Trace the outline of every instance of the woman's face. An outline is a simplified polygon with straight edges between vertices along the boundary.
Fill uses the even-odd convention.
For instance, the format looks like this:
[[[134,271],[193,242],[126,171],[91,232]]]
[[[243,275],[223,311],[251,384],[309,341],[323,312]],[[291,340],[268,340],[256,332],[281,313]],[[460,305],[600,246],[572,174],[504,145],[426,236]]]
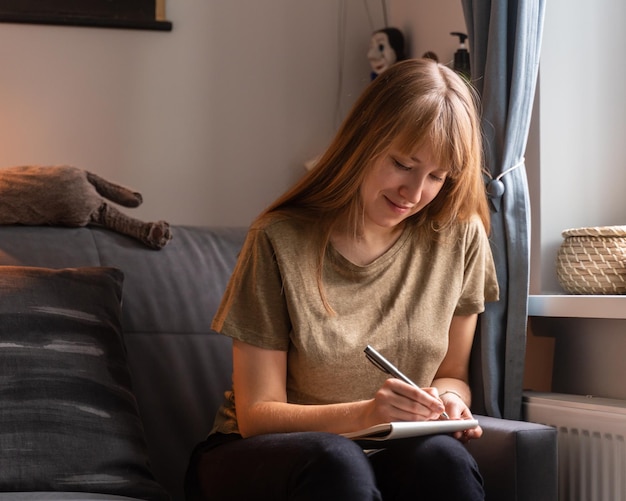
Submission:
[[[394,63],[396,62],[397,58],[396,54],[393,48],[391,46],[387,34],[383,32],[373,33],[371,38],[369,50],[367,55],[373,72],[378,75]]]
[[[365,227],[373,229],[393,228],[421,210],[434,199],[443,187],[447,174],[447,168],[436,164],[433,159],[430,146],[425,145],[408,154],[402,152],[392,147],[376,161],[365,177],[360,190],[363,203],[365,218]]]

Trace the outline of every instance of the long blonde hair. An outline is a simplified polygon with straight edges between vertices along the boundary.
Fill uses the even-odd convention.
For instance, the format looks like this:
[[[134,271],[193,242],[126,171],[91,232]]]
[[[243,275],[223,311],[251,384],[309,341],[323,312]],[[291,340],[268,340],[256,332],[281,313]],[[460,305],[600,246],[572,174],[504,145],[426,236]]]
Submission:
[[[476,94],[467,82],[450,69],[429,59],[411,59],[396,63],[373,80],[355,103],[330,145],[315,167],[294,186],[273,203],[257,218],[256,223],[262,223],[278,215],[287,215],[316,223],[314,227],[319,228],[318,271],[317,278],[321,296],[328,310],[332,311],[323,294],[322,274],[324,255],[335,223],[340,220],[346,221],[354,234],[359,234],[362,221],[362,207],[360,188],[365,176],[378,158],[389,150],[392,143],[403,151],[410,152],[424,142],[428,143],[438,164],[449,169],[443,188],[430,204],[405,222],[421,228],[442,229],[456,220],[465,220],[474,215],[479,215],[488,233],[490,228],[489,212],[482,175],[482,146]]]

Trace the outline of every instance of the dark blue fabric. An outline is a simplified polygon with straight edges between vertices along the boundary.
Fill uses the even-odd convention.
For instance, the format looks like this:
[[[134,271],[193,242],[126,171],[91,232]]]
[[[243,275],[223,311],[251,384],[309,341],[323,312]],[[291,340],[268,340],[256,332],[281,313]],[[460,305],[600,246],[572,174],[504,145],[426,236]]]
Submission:
[[[383,494],[383,500],[415,500],[470,501],[483,500],[485,496],[482,477],[475,461],[461,442],[447,434],[436,434],[427,436],[396,440],[393,445],[372,455],[370,460],[375,472],[378,487]]]
[[[478,413],[511,419],[522,419],[522,391],[525,356],[530,256],[530,211],[527,181],[524,160],[537,77],[545,7],[545,0],[462,0],[469,37],[472,76],[471,80],[481,96],[483,112],[482,121],[485,144],[486,181],[492,209],[492,229],[491,242],[500,288],[500,302],[488,303],[479,323],[479,334],[473,355],[477,360],[471,364],[477,370],[472,374],[473,410]]]
[[[387,442],[387,448],[365,454],[356,443],[335,434],[314,432],[266,434],[244,439],[238,435],[214,435],[198,446],[190,462],[186,490],[189,501],[217,501],[249,499],[279,501],[354,501],[383,500],[475,501],[484,499],[482,480],[475,461],[466,449],[459,441],[448,435],[432,435]]]

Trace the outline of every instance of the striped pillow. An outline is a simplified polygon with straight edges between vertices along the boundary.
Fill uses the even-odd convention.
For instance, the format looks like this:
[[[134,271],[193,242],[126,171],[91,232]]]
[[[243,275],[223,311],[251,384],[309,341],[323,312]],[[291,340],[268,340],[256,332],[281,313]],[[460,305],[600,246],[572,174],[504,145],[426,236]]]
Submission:
[[[168,499],[166,493],[155,481],[149,468],[146,444],[127,365],[120,321],[123,273],[115,268],[77,268],[58,270],[29,267],[0,266],[0,491],[75,491],[112,494],[150,500]]]

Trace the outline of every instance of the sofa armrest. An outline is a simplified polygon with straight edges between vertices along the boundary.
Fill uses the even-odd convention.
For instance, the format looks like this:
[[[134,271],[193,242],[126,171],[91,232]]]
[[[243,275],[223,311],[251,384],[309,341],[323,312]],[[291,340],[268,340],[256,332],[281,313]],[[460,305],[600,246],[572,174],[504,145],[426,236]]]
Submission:
[[[469,442],[468,448],[476,460],[484,479],[487,499],[491,501],[556,501],[558,497],[557,440],[557,432],[555,428],[533,423],[501,419],[483,416],[475,416],[483,429],[483,435],[480,439]]]

